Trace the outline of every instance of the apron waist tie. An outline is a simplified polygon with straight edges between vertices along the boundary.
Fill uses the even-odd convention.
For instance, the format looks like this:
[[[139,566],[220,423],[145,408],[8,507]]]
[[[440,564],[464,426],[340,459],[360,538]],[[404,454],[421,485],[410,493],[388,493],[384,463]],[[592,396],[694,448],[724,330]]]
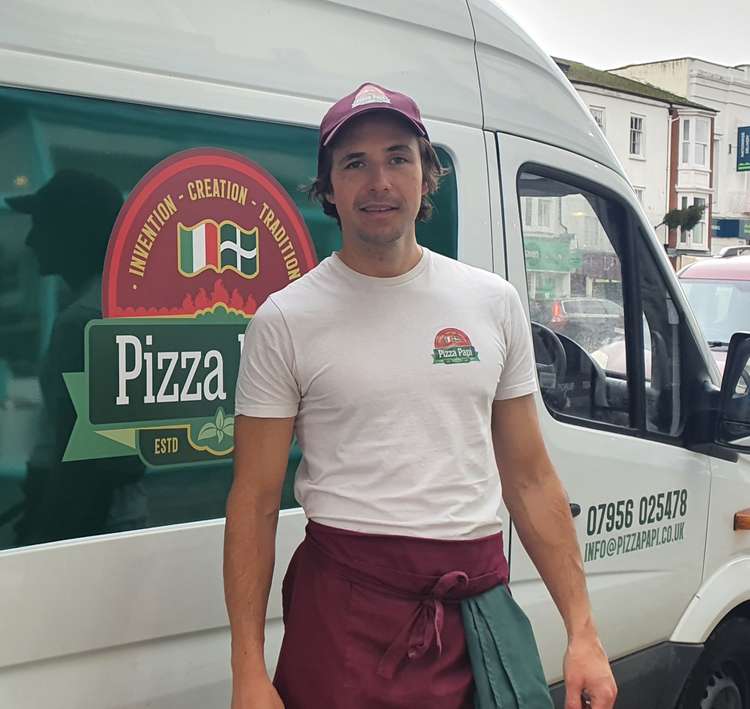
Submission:
[[[309,529],[304,544],[316,560],[318,568],[337,575],[351,582],[390,596],[415,601],[417,605],[406,625],[393,640],[379,661],[377,673],[381,678],[392,679],[403,662],[421,658],[434,646],[442,653],[442,633],[444,622],[444,603],[459,604],[468,595],[476,595],[500,584],[507,583],[508,575],[507,562],[502,554],[501,536],[497,542],[500,555],[498,567],[472,577],[464,570],[449,571],[438,577],[428,592],[415,593],[407,590],[343,561],[327,551],[322,544],[311,535]]]
[[[455,570],[443,574],[435,584],[426,598],[421,599],[410,620],[392,642],[378,664],[378,675],[388,679],[393,678],[399,666],[405,659],[409,661],[422,658],[433,645],[437,646],[438,654],[442,654],[442,642],[441,635],[444,618],[444,602],[446,594],[457,588],[466,587],[469,581],[468,575],[462,571]]]

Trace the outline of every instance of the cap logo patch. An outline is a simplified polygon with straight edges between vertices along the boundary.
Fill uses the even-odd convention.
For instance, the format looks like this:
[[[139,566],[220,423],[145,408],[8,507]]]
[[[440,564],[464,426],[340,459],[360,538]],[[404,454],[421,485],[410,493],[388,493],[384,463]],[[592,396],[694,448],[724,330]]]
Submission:
[[[383,103],[390,104],[391,102],[390,98],[379,88],[371,84],[367,84],[358,92],[352,104],[352,109],[363,105],[375,103]]]

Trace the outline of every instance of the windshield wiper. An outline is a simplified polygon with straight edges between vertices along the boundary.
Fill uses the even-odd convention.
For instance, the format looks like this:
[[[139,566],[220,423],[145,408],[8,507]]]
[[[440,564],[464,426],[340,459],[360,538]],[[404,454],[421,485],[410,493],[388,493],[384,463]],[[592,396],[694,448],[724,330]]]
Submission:
[[[721,340],[708,340],[707,343],[710,349],[711,348],[728,347],[729,343]]]

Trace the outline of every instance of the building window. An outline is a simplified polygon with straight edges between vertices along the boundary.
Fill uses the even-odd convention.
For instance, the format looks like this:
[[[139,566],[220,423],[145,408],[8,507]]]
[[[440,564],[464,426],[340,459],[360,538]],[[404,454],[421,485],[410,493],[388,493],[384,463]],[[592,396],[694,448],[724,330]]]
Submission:
[[[690,162],[690,119],[684,119],[682,125],[682,156],[681,161],[684,165]]]
[[[525,226],[533,226],[533,199],[527,199],[524,204],[524,217],[523,221]]]
[[[590,107],[590,111],[592,116],[599,127],[602,131],[606,133],[605,113],[605,109],[601,107]]]
[[[630,129],[629,152],[631,156],[640,157],[644,157],[644,118],[640,116],[631,115],[630,120]]]
[[[704,209],[701,220],[689,231],[679,229],[679,246],[688,249],[703,250],[707,249],[708,221],[708,212],[706,199],[702,197],[686,195],[682,195],[680,205],[681,209],[685,209],[691,206],[702,206]]]
[[[538,226],[549,228],[551,225],[551,205],[549,200],[544,199],[540,199],[538,205]]]
[[[708,168],[708,160],[709,152],[708,148],[709,120],[705,118],[684,118],[681,124],[681,164],[704,168]]]
[[[642,205],[644,204],[644,200],[645,188],[641,187],[634,187],[633,189],[636,197],[639,203]]]
[[[552,225],[553,199],[540,197],[538,198],[531,198],[524,200],[523,211],[523,220],[524,226],[530,227],[540,231],[549,231]]]
[[[692,229],[692,236],[693,248],[699,248],[701,249],[706,247],[706,234],[707,228],[706,199],[697,197],[694,200],[694,206],[702,206],[704,209],[703,215],[700,222]]]

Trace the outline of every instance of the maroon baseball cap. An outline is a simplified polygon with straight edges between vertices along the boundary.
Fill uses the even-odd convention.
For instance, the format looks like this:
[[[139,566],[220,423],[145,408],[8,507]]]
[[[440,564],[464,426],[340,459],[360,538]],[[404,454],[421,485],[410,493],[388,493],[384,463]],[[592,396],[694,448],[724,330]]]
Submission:
[[[353,118],[369,111],[376,110],[388,110],[399,114],[411,123],[418,135],[430,139],[423,123],[419,109],[414,100],[407,95],[386,89],[376,84],[367,82],[363,84],[350,94],[340,99],[331,107],[322,120],[320,127],[320,149],[328,145],[340,129]]]

